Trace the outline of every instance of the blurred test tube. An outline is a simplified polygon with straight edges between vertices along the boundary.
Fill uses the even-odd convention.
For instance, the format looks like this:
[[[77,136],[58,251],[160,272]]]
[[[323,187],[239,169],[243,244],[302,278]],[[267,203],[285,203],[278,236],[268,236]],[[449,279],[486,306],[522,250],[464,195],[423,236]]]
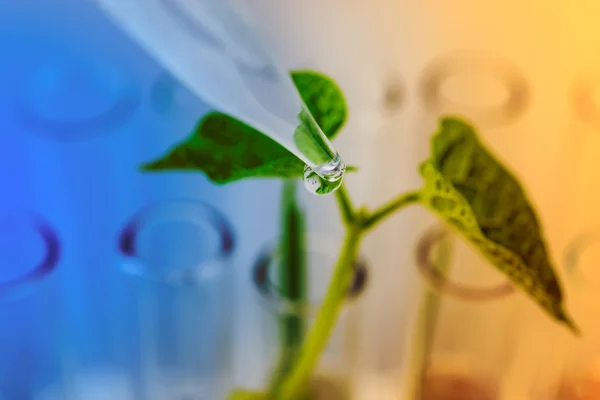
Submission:
[[[562,357],[562,362],[559,370],[538,372],[537,378],[532,385],[531,400],[590,400],[600,398],[600,322],[597,317],[600,310],[600,271],[597,267],[600,260],[600,229],[596,227],[583,232],[574,238],[566,248],[563,259],[567,277],[567,284],[570,289],[569,308],[582,333],[580,337],[569,335],[557,349],[564,350],[559,353]],[[547,361],[543,359],[538,361]]]
[[[234,294],[232,290],[233,275],[230,257],[234,249],[234,238],[228,221],[217,211],[200,202],[180,200],[159,203],[142,210],[127,223],[120,235],[119,248],[123,256],[122,271],[132,277],[132,289],[137,294],[138,304],[140,357],[136,379],[141,383],[137,388],[136,398],[147,400],[171,398],[212,400],[225,398],[227,390],[231,387],[231,370]]]
[[[430,287],[423,288],[417,320],[413,330],[413,336],[403,376],[399,380],[399,395],[406,399],[433,400],[492,400],[504,398],[502,393],[505,377],[515,353],[517,338],[512,328],[516,317],[513,312],[517,295],[509,282],[461,239],[443,227],[433,226],[422,235],[417,245],[416,263],[426,284],[438,292],[433,292]]]
[[[253,269],[253,282],[255,286],[256,299],[262,308],[260,329],[262,338],[261,345],[265,375],[259,385],[269,385],[272,372],[277,372],[279,358],[282,354],[282,319],[297,318],[307,323],[301,333],[306,334],[314,321],[321,302],[325,297],[342,242],[334,236],[315,233],[309,233],[307,237],[306,254],[306,300],[290,300],[282,295],[279,275],[280,271],[279,264],[282,258],[277,246],[270,246],[260,255]],[[346,302],[325,350],[322,355],[310,384],[308,396],[311,400],[347,400],[355,398],[353,386],[358,380],[356,363],[358,327],[362,320],[360,310],[357,306],[366,289],[368,278],[368,270],[363,260],[359,258],[355,265],[354,276],[348,289]],[[285,352],[290,352],[296,349],[283,347]]]
[[[61,312],[61,297],[57,287],[56,274],[60,259],[60,246],[57,234],[52,226],[40,216],[24,211],[13,211],[9,213],[4,209],[0,219],[0,256],[2,260],[0,273],[0,400],[33,399],[38,391],[50,381],[64,378],[65,369],[62,363],[61,344],[64,323]]]

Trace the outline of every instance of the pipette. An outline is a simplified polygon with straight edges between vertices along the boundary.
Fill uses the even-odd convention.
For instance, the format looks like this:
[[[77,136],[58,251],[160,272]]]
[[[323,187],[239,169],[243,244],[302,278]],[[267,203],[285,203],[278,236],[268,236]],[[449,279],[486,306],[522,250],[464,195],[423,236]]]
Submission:
[[[194,93],[217,109],[234,117],[258,129],[282,145],[306,164],[304,176],[305,186],[313,193],[322,194],[332,192],[341,185],[346,166],[308,110],[289,75],[269,51],[257,25],[251,18],[251,12],[238,0],[95,0],[98,6],[153,57]]]

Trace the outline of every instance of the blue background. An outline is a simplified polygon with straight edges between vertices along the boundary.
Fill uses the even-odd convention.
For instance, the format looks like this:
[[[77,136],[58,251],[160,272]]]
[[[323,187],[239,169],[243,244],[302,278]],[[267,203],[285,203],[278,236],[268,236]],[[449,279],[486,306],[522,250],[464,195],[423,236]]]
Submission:
[[[184,197],[201,200],[213,205],[229,219],[237,239],[233,263],[240,302],[249,294],[249,267],[261,248],[276,234],[279,182],[249,181],[222,187],[214,186],[202,174],[186,173],[142,174],[137,169],[139,164],[159,156],[171,146],[186,137],[200,117],[209,110],[208,106],[192,95],[97,11],[91,1],[61,0],[11,0],[0,2],[0,122],[1,204],[5,211],[15,207],[30,209],[43,216],[54,229],[61,245],[61,257],[56,271],[25,298],[0,301],[0,398],[11,400],[28,399],[27,388],[40,384],[38,371],[50,371],[57,376],[43,376],[42,380],[54,380],[69,370],[55,362],[57,353],[84,365],[117,360],[125,365],[133,361],[117,357],[119,346],[127,346],[127,338],[135,328],[136,321],[130,317],[134,301],[124,285],[124,275],[118,270],[117,237],[120,229],[140,209],[154,202]],[[18,274],[15,263],[4,261],[0,267],[0,277]],[[2,232],[3,249],[17,246],[12,232]],[[27,243],[21,251],[32,251]],[[61,118],[78,123],[60,122]]]

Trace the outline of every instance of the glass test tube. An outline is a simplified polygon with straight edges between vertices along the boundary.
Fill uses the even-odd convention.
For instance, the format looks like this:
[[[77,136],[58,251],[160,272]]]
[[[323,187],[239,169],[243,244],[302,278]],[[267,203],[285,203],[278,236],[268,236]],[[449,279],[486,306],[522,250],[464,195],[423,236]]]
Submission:
[[[463,241],[445,228],[437,227],[428,229],[418,242],[416,256],[417,265],[426,283],[436,289],[438,293],[423,288],[417,323],[411,348],[411,360],[408,364],[408,386],[400,388],[401,398],[425,400],[494,400],[502,398],[502,380],[514,354],[513,320],[511,315],[514,289],[509,282]]]
[[[281,258],[277,246],[269,246],[258,259],[253,269],[253,282],[258,300],[262,309],[261,331],[263,356],[266,361],[266,380],[262,384],[267,386],[270,382],[271,374],[275,372],[279,356],[282,352],[281,335],[281,322],[284,318],[297,317],[307,322],[304,334],[316,317],[321,301],[325,296],[336,262],[341,243],[332,236],[311,233],[307,235],[306,258],[306,278],[307,286],[305,301],[293,301],[281,295],[278,275]],[[357,341],[356,334],[360,316],[356,307],[366,288],[368,277],[368,268],[360,257],[355,264],[355,274],[348,291],[346,303],[310,384],[308,400],[353,400],[352,377],[354,371]]]
[[[153,205],[137,213],[122,230],[119,241],[119,248],[124,258],[121,269],[135,280],[134,287],[138,294],[139,342],[139,369],[136,376],[139,382],[135,398],[145,400],[178,399],[223,400],[231,388],[232,346],[234,293],[230,258],[234,249],[234,237],[228,221],[217,211],[201,202],[182,200],[176,200]]]
[[[47,222],[37,215],[26,212],[3,213],[0,217],[0,254],[2,261],[0,268],[0,377],[0,400],[34,399],[48,382],[63,378],[64,371],[61,358],[61,329],[63,325],[59,311],[61,297],[55,285],[55,275],[60,259],[60,244],[55,231]]]
[[[569,290],[568,306],[582,333],[582,337],[574,337],[570,334],[565,344],[563,364],[560,373],[553,379],[539,379],[534,385],[533,391],[531,396],[532,400],[588,400],[600,398],[600,322],[597,317],[600,310],[600,270],[596,267],[600,261],[600,229],[596,228],[584,232],[576,237],[571,241],[564,254],[564,265],[567,271],[567,282]]]

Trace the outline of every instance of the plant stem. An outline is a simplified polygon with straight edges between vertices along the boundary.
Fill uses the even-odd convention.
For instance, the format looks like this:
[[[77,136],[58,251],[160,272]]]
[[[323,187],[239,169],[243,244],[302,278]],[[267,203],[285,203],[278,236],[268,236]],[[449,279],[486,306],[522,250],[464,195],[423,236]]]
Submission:
[[[377,224],[389,216],[389,215],[410,204],[418,202],[420,199],[420,191],[416,190],[418,191],[413,191],[402,194],[374,211],[372,213],[369,218],[365,221],[364,225],[365,229],[371,229]]]
[[[347,228],[354,222],[356,218],[354,208],[351,200],[346,189],[343,183],[334,193],[337,200],[341,216],[344,223]]]
[[[304,301],[306,296],[306,233],[304,217],[304,213],[297,200],[296,190],[297,180],[291,180],[283,182],[282,205],[281,218],[282,222],[279,246],[279,283],[281,290],[281,295],[293,303],[299,303]],[[296,354],[302,343],[306,322],[302,316],[291,313],[282,315],[280,319],[280,356],[279,365],[273,374],[272,387],[277,387],[281,378],[285,375],[292,364]]]
[[[347,294],[348,284],[353,272],[352,268],[357,255],[363,231],[361,224],[355,224],[350,227],[346,235],[339,258],[332,276],[326,296],[319,310],[317,317],[302,346],[295,364],[280,388],[277,400],[296,400],[302,395],[321,354],[327,345],[330,336],[336,324],[338,316],[344,303],[344,299]]]

